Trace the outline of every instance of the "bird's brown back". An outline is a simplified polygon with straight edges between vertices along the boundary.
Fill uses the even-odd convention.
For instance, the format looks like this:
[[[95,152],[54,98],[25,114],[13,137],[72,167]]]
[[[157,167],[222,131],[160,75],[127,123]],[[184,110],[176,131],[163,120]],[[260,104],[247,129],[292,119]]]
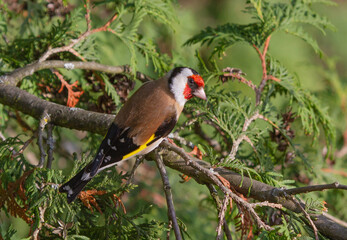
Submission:
[[[138,145],[142,145],[155,133],[158,128],[166,119],[170,119],[174,116],[179,116],[183,107],[177,104],[173,95],[169,90],[167,79],[161,77],[161,79],[143,84],[129,99],[120,110],[115,119],[115,123],[119,126],[123,128],[129,127],[129,137],[133,137],[133,142]]]

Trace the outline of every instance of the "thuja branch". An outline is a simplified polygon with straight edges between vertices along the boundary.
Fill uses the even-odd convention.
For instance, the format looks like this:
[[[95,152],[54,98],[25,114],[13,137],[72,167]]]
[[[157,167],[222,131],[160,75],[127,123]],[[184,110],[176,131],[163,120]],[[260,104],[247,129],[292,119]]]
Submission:
[[[264,115],[259,114],[259,111],[255,111],[255,113],[250,117],[245,119],[244,124],[242,129],[242,133],[233,143],[232,148],[229,155],[226,159],[227,162],[231,162],[231,161],[235,160],[236,154],[241,143],[241,142],[245,140],[246,141],[250,144],[255,151],[257,151],[256,150],[252,142],[249,138],[245,133],[248,129],[251,123],[257,119],[261,119],[269,123],[275,127],[278,128],[272,121],[263,116]]]
[[[255,45],[253,45],[253,46],[257,52],[261,62],[262,70],[262,78],[260,83],[258,87],[251,81],[246,79],[241,75],[246,75],[239,69],[237,69],[228,67],[224,69],[223,70],[223,75],[219,76],[223,83],[224,82],[229,78],[233,79],[237,79],[241,82],[247,85],[254,90],[256,97],[256,105],[260,104],[261,95],[268,80],[277,81],[275,82],[280,82],[281,80],[271,75],[267,75],[267,67],[266,56],[268,49],[271,37],[271,36],[272,35],[268,36],[264,44],[263,51],[262,53],[259,48]]]
[[[116,20],[118,14],[116,13],[101,27],[95,29],[91,29],[90,11],[89,6],[89,2],[88,0],[86,6],[85,4],[86,10],[86,14],[87,30],[76,39],[72,39],[68,45],[51,49],[47,50],[40,58],[38,61],[41,62],[45,61],[47,59],[52,55],[56,53],[67,51],[74,50],[73,47],[78,43],[82,41],[92,34],[103,31],[108,31],[113,33],[115,32],[111,29],[109,27],[112,22]]]

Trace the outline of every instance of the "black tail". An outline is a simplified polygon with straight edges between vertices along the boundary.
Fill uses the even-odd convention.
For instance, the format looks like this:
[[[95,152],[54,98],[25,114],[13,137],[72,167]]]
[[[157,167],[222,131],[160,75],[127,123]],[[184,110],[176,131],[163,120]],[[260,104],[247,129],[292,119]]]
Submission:
[[[87,180],[83,180],[81,179],[84,173],[85,169],[82,169],[81,171],[66,183],[62,185],[59,189],[60,192],[62,193],[66,192],[67,194],[67,202],[70,203],[75,200],[75,199],[85,186],[91,179],[91,178]]]

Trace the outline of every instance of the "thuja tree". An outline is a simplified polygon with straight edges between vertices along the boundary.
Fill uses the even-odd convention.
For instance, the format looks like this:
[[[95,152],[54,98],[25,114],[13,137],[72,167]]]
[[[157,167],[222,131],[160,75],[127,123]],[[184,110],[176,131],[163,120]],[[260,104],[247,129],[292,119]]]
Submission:
[[[286,67],[271,54],[271,37],[278,32],[284,32],[302,39],[318,54],[322,53],[316,41],[304,28],[304,23],[325,32],[325,28],[333,28],[329,21],[312,10],[312,4],[319,1],[247,1],[244,13],[252,17],[251,23],[242,25],[231,23],[202,29],[200,33],[187,39],[183,49],[190,45],[196,46],[195,58],[198,70],[205,79],[208,101],[203,104],[194,100],[188,104],[178,125],[170,136],[171,141],[164,141],[156,151],[138,159],[129,172],[106,171],[94,178],[73,204],[67,204],[65,196],[56,189],[90,161],[115,114],[138,85],[162,75],[174,66],[185,64],[183,51],[165,48],[177,53],[171,57],[161,52],[155,42],[162,37],[159,33],[154,40],[144,29],[160,29],[163,33],[179,23],[176,17],[177,5],[165,0],[147,1],[126,1],[86,2],[81,6],[74,6],[55,1],[49,3],[1,4],[0,26],[2,33],[0,53],[0,109],[1,131],[0,154],[0,205],[2,213],[1,239],[15,238],[17,230],[6,217],[21,218],[30,229],[28,238],[52,239],[59,237],[66,239],[149,239],[168,238],[185,239],[195,235],[201,229],[193,229],[177,218],[172,202],[180,199],[171,193],[165,166],[183,174],[183,182],[192,178],[210,194],[205,200],[194,199],[195,205],[181,211],[188,214],[201,206],[211,209],[215,217],[210,228],[203,230],[205,236],[215,235],[216,239],[258,238],[263,239],[343,239],[347,234],[346,224],[328,214],[323,195],[305,194],[330,189],[338,190],[341,201],[334,199],[336,204],[343,202],[343,189],[347,186],[321,178],[312,163],[334,158],[335,131],[327,112],[313,94],[301,87],[296,75],[289,72]],[[144,206],[133,211],[126,211],[127,201],[139,202],[140,195],[124,201],[124,195],[139,188],[133,183],[137,169],[141,169],[144,160],[156,161],[165,187],[156,191],[165,193],[168,206],[168,221],[153,219],[152,208]],[[217,59],[230,52],[229,48],[238,43],[244,43],[258,55],[261,73],[256,79],[249,79],[242,70],[231,66],[217,66]],[[66,128],[85,131],[82,154],[67,154],[63,144],[70,138],[77,141]],[[106,65],[99,50],[108,45],[108,49],[121,65],[115,66]],[[321,184],[308,186],[298,178],[298,172],[303,172],[307,179],[319,179]],[[235,83],[251,89],[252,95],[231,90]],[[68,158],[69,169],[63,173],[58,162]],[[37,155],[37,163],[29,159],[33,153]],[[171,189],[180,188],[179,184],[172,184]]]

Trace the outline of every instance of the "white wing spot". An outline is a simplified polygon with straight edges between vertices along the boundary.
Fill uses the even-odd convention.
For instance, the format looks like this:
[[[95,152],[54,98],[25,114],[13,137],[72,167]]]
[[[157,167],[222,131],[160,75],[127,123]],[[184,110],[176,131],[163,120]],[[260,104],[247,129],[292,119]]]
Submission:
[[[63,189],[67,191],[69,196],[73,194],[73,191],[69,185],[68,185],[63,188]]]
[[[81,178],[82,181],[85,181],[90,179],[90,173],[84,173]]]
[[[106,156],[105,158],[105,162],[107,162],[111,160],[111,156]]]
[[[125,141],[125,140],[126,139],[122,138],[118,140],[122,143],[126,142]]]
[[[107,143],[110,147],[111,145],[111,140],[109,139],[108,138]]]
[[[117,150],[116,146],[112,146],[111,149],[115,151],[117,151]]]

